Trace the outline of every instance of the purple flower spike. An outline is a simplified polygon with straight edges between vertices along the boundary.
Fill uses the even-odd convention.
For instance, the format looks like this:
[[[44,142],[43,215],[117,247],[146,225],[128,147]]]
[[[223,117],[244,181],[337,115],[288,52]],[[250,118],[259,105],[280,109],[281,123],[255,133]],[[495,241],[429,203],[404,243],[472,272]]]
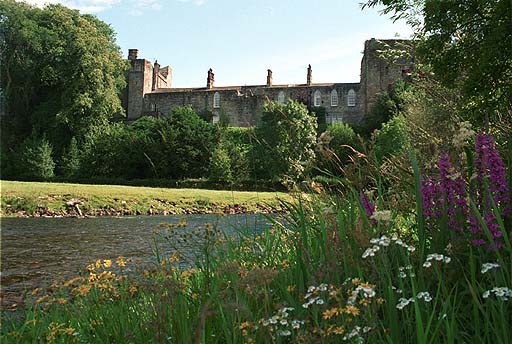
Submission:
[[[371,202],[367,196],[362,192],[360,192],[360,200],[367,216],[369,217],[367,218],[371,218],[375,210],[375,205],[371,203]],[[370,223],[375,226],[377,222],[373,219],[370,219]]]

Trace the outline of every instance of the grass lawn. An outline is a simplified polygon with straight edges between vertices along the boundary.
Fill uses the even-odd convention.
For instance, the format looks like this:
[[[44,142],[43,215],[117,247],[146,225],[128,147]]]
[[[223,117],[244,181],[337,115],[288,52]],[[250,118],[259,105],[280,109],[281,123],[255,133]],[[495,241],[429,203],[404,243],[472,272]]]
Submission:
[[[1,181],[1,215],[7,216],[21,212],[30,215],[74,215],[74,209],[66,205],[69,200],[74,199],[80,202],[79,207],[85,214],[94,215],[131,215],[135,214],[192,213],[226,212],[230,210],[238,212],[245,211],[250,212],[267,207],[273,207],[278,205],[278,199],[290,199],[286,193],[274,192],[221,191],[217,190],[189,189],[175,189],[143,187],[102,185],[5,181]]]

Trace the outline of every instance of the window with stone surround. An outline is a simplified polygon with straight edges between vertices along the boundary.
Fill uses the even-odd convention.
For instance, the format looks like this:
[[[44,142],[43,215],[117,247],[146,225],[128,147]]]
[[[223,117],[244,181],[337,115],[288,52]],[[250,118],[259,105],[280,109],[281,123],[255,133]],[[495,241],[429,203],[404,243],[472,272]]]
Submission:
[[[338,95],[336,90],[334,88],[331,93],[331,107],[335,107],[338,106]]]
[[[213,99],[213,108],[220,108],[220,96],[219,92],[215,92]]]
[[[347,106],[352,107],[354,107],[356,104],[356,94],[354,90],[352,89],[351,88],[348,92],[347,97]]]
[[[278,97],[277,102],[280,104],[284,104],[285,102],[285,95],[283,91],[281,91],[278,93]]]
[[[314,93],[314,106],[317,107],[321,106],[321,92],[318,90],[317,89]]]

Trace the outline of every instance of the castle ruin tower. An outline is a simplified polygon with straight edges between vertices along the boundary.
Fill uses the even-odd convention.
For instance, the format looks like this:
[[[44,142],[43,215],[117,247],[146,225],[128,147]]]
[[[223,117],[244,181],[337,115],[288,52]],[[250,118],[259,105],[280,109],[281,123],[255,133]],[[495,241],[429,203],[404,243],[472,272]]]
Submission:
[[[413,67],[413,59],[410,54],[411,41],[398,39],[380,40],[373,38],[365,42],[363,58],[361,62],[361,83],[360,96],[362,99],[363,108],[361,109],[365,116],[371,116],[378,101],[378,94],[391,90],[395,82],[405,76]],[[387,50],[402,51],[402,53],[397,55],[392,59],[386,57],[382,52]]]
[[[307,74],[307,84],[309,87],[312,83],[312,68],[310,64],[308,65]]]
[[[214,86],[214,74],[212,69],[211,68],[208,70],[207,83],[206,88],[208,89],[212,89]]]
[[[272,72],[269,68],[267,71],[267,78],[266,85],[267,87],[271,87],[272,85]]]
[[[128,59],[131,65],[130,69],[127,76],[127,96],[126,111],[128,120],[134,120],[140,117],[143,113],[144,99],[144,94],[152,92],[153,80],[153,66],[150,61],[138,58],[138,49],[129,49],[128,54]]]

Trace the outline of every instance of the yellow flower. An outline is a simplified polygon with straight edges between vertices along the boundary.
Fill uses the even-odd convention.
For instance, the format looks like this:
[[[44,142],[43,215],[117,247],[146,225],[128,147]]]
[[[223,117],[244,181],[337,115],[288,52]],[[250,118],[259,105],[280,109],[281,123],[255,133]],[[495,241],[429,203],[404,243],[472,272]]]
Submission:
[[[101,267],[101,261],[98,259],[95,263],[95,268],[98,269]]]
[[[37,288],[32,291],[32,295],[34,295],[38,293],[40,290],[41,292],[41,288]]]
[[[240,330],[242,330],[246,328],[252,328],[252,326],[251,322],[247,321],[245,322],[243,322],[239,327]]]
[[[67,303],[67,300],[63,298],[57,298],[56,301],[60,304],[62,305]]]
[[[193,268],[192,269],[186,270],[182,272],[181,277],[184,278],[188,278],[190,277],[197,272],[197,270]]]
[[[129,288],[129,292],[132,294],[136,293],[137,292],[137,288],[136,286],[132,286]]]
[[[377,298],[376,301],[378,304],[383,304],[385,301],[385,299],[381,298]]]
[[[294,285],[288,285],[287,287],[287,291],[289,292],[293,292],[296,288],[296,286]]]
[[[324,311],[323,314],[323,319],[327,320],[334,316],[336,316],[340,314],[340,309],[335,307]]]
[[[75,278],[74,278],[70,280],[65,283],[64,282],[64,287],[69,287],[71,285],[76,283],[77,282],[82,280],[82,278],[81,277],[77,277]]]
[[[108,260],[104,260],[103,263],[104,268],[110,268],[112,266],[112,262],[109,258]]]
[[[77,292],[82,296],[86,296],[89,292],[91,288],[91,286],[89,285],[81,285],[81,286],[74,288],[73,291]]]
[[[36,301],[37,303],[41,303],[42,302],[48,298],[48,295],[43,295],[45,296],[39,297]]]
[[[63,330],[63,332],[64,334],[73,335],[73,334],[75,331],[75,329],[73,328],[67,328]]]
[[[357,316],[361,313],[360,312],[358,308],[352,305],[348,305],[344,310],[345,313],[350,315]]]
[[[357,285],[359,285],[361,282],[359,278],[355,278],[353,279],[352,280],[352,284]]]
[[[124,267],[126,266],[126,262],[124,261],[123,257],[119,256],[116,261],[118,266],[120,267]]]

